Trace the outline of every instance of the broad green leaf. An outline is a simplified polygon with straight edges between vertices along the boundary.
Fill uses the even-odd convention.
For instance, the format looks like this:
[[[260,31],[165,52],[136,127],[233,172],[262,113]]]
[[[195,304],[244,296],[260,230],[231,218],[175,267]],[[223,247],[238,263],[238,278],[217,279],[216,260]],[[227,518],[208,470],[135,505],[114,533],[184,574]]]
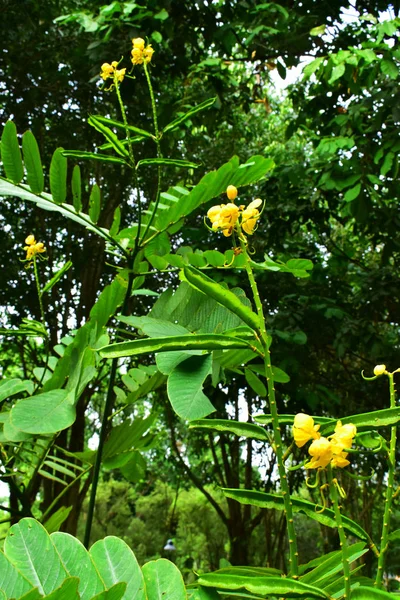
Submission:
[[[75,408],[71,403],[71,399],[67,390],[54,389],[54,390],[33,396],[27,399],[19,400],[12,408],[10,417],[11,423],[14,427],[23,432],[38,434],[52,434],[67,428],[75,421],[76,415]]]
[[[164,127],[163,133],[166,133],[175,129],[182,123],[196,114],[200,112],[209,108],[214,105],[217,98],[213,97],[190,109],[185,113],[175,119]]]
[[[374,587],[368,587],[360,586],[353,589],[351,593],[351,600],[394,600],[399,596],[396,594],[392,594]]]
[[[79,600],[80,597],[78,591],[79,579],[75,577],[71,577],[66,579],[60,586],[51,593],[45,596],[43,600]]]
[[[342,77],[345,72],[346,66],[343,62],[339,64],[334,66],[329,80],[328,83],[330,85]]]
[[[317,58],[308,64],[304,67],[303,72],[305,79],[308,79],[312,74],[316,72],[322,63],[324,62],[325,58],[324,56]]]
[[[81,174],[79,165],[75,165],[73,169],[71,184],[73,201],[73,205],[76,211],[78,212],[82,211],[81,190]]]
[[[264,384],[258,377],[254,372],[249,369],[245,369],[245,375],[246,381],[250,387],[258,396],[262,397],[266,397],[267,393],[267,390]]]
[[[276,494],[269,494],[252,490],[232,489],[222,488],[223,493],[228,497],[236,500],[242,504],[246,504],[250,505],[279,510],[284,510],[283,496]],[[335,515],[333,510],[327,508],[322,512],[317,512],[318,506],[311,502],[299,498],[291,497],[292,508],[294,512],[300,512],[326,526],[336,528],[337,526]],[[342,515],[344,529],[349,533],[364,541],[369,541],[369,536],[357,523]]]
[[[64,216],[76,222],[105,239],[109,241],[110,237],[107,229],[101,228],[93,224],[88,216],[82,213],[78,213],[71,205],[67,204],[58,205],[53,199],[51,195],[44,192],[39,196],[32,193],[27,186],[22,185],[15,185],[0,176],[0,195],[9,196],[15,196],[35,203],[38,207],[48,211],[58,212]]]
[[[188,329],[176,323],[171,322],[167,320],[151,318],[153,317],[118,316],[117,319],[129,325],[139,329],[146,335],[151,338],[160,337],[167,337],[187,335],[191,333]]]
[[[265,441],[269,439],[265,430],[257,425],[251,423],[247,423],[226,419],[228,420],[218,419],[202,419],[198,420],[194,420],[189,424],[189,428],[203,429],[210,430],[228,432],[234,433],[235,435]]]
[[[104,450],[103,454],[104,460],[140,446],[140,440],[149,430],[154,423],[156,416],[155,414],[143,419],[138,417],[132,422],[126,421],[120,425],[113,427],[109,436],[104,446]]]
[[[400,407],[390,408],[367,413],[358,414],[344,417],[340,419],[343,425],[349,423],[354,424],[358,429],[368,427],[373,427],[374,429],[395,424],[400,420]],[[337,420],[331,419],[329,423],[322,424],[320,432],[324,436],[328,434],[333,433],[337,422]]]
[[[102,592],[91,598],[91,600],[121,600],[124,596],[127,587],[126,583],[122,582],[114,585],[108,589]]]
[[[199,585],[216,588],[222,590],[238,590],[243,588],[252,593],[256,593],[263,596],[269,595],[290,597],[317,598],[329,598],[329,595],[322,590],[289,578],[261,576],[257,577],[248,576],[232,575],[219,572],[200,575],[198,581]]]
[[[126,128],[125,124],[122,122],[107,118],[96,114],[93,118],[98,122],[102,123],[110,127],[114,127],[125,130]],[[128,130],[138,134],[144,137],[155,139],[153,134],[147,131],[131,125],[128,125]]]
[[[58,204],[65,202],[67,191],[67,162],[62,148],[57,148],[53,154],[50,166],[50,189],[52,196],[54,202]]]
[[[54,286],[63,276],[72,266],[72,261],[67,261],[55,274],[47,283],[43,288],[42,290],[42,294],[47,292],[51,290]]]
[[[17,429],[13,425],[10,420],[11,412],[2,412],[0,415],[1,420],[3,424],[2,441],[9,441],[18,442],[30,440],[32,436]]]
[[[51,541],[50,537],[44,527],[32,518],[23,518],[18,524],[14,525],[9,529],[4,544],[4,551],[6,556],[10,561],[26,579],[30,582],[33,587],[37,587],[42,594],[49,594],[61,585],[67,576],[67,573],[62,564],[59,556]]]
[[[31,589],[32,587],[28,580],[23,577],[16,568],[2,552],[0,552],[0,589],[4,591],[6,595],[6,598],[19,598]]]
[[[358,197],[361,191],[361,184],[359,184],[355,186],[346,191],[344,195],[344,199],[347,203],[348,202],[352,201]]]
[[[251,346],[247,341],[236,338],[215,334],[200,334],[196,335],[177,336],[161,338],[143,339],[112,344],[99,349],[100,356],[107,358],[116,358],[156,352],[165,352],[183,350],[211,350],[220,349],[243,348]]]
[[[19,598],[19,600],[41,600],[43,597],[41,593],[39,592],[38,588],[34,588]]]
[[[382,73],[383,73],[388,76],[392,79],[397,79],[399,75],[399,71],[398,67],[394,61],[389,59],[384,59],[380,61],[380,66]]]
[[[8,121],[4,127],[1,139],[1,156],[6,177],[16,184],[19,184],[23,178],[24,173],[21,153],[18,141],[16,127],[13,121]]]
[[[80,579],[79,588],[79,593],[82,600],[90,600],[96,594],[105,590],[105,588],[88,552],[78,539],[66,533],[56,532],[51,535],[51,540],[59,554],[65,569],[69,575]]]
[[[54,532],[57,532],[62,524],[67,518],[73,507],[71,506],[68,507],[62,506],[45,521],[44,520],[43,525],[48,533],[51,534]]]
[[[110,228],[110,234],[111,236],[115,236],[118,232],[120,227],[121,215],[121,209],[118,205],[114,212],[112,224]]]
[[[31,131],[26,131],[22,138],[22,146],[25,166],[27,173],[27,181],[32,191],[37,194],[42,194],[44,187],[44,178],[43,171],[39,149],[36,139]]]
[[[165,559],[158,559],[160,560],[150,561],[143,565],[142,570],[145,582],[147,595],[147,600],[187,600],[187,595],[183,579],[181,574],[177,567],[171,562]]]
[[[143,159],[137,162],[137,169],[141,166],[148,165],[173,166],[187,168],[197,168],[200,166],[198,163],[194,163],[190,161],[179,159],[157,158],[150,158],[146,159]]]
[[[177,365],[169,376],[167,384],[168,397],[175,412],[182,418],[190,420],[203,418],[216,410],[202,390],[204,381],[211,369],[212,357],[209,353],[208,355],[194,356],[188,358]]]
[[[117,583],[124,582],[128,585],[122,600],[147,600],[143,575],[133,553],[127,545],[127,544],[117,537],[109,536],[95,543],[90,549],[90,555],[99,573],[107,588]]]
[[[395,542],[400,541],[400,529],[397,529],[395,530],[389,534],[388,539],[389,542]]]
[[[101,209],[101,192],[99,186],[95,183],[91,191],[89,201],[89,216],[93,223],[97,223],[100,215]]]
[[[300,581],[308,584],[317,585],[324,588],[326,584],[323,580],[337,573],[343,569],[342,555],[342,551],[337,551],[329,556],[313,569],[304,575],[300,577]],[[346,550],[346,555],[348,558],[350,564],[366,553],[369,549],[365,549],[365,542],[360,542],[349,546]]]
[[[32,381],[28,380],[14,379],[3,379],[0,383],[0,402],[1,402],[16,394],[26,391],[30,394],[33,390],[34,385]]]
[[[114,156],[97,153],[82,151],[67,150],[63,150],[63,156],[68,157],[79,159],[88,160],[94,160],[102,162],[107,162],[116,163],[120,164],[125,165],[127,164],[125,160],[121,158]]]
[[[190,356],[199,355],[203,354],[203,350],[191,350],[193,351],[180,352],[176,352],[158,353],[156,356],[156,361],[157,367],[162,374],[166,375],[170,375],[175,368],[182,362]]]
[[[118,138],[112,131],[111,129],[104,124],[101,120],[94,116],[90,116],[88,119],[88,123],[104,136],[104,137],[112,146],[115,151],[121,156],[129,159],[129,152],[124,146]]]
[[[221,596],[219,595],[217,591],[212,588],[207,589],[207,588],[200,586],[195,589],[188,589],[188,600],[220,600]],[[259,600],[259,596],[253,598]]]
[[[230,290],[216,282],[194,267],[190,266],[183,267],[184,276],[187,282],[196,289],[201,292],[212,298],[235,314],[254,330],[259,332],[260,328],[260,321],[258,317],[248,306],[244,305],[238,297]]]

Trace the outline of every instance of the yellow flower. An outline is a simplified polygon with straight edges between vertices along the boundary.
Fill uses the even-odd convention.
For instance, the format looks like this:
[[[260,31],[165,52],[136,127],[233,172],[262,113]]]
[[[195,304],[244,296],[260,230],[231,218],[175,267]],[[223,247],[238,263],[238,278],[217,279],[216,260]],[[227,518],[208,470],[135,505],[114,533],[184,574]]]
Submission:
[[[212,206],[207,213],[207,215],[212,224],[213,231],[222,230],[224,236],[227,237],[231,235],[239,216],[239,208],[233,203]]]
[[[331,443],[326,437],[321,437],[313,441],[309,448],[309,453],[312,458],[310,462],[305,465],[306,469],[324,468],[331,462],[333,455],[332,447]]]
[[[229,200],[234,201],[236,198],[238,194],[238,191],[236,187],[232,185],[229,185],[227,188],[226,193]]]
[[[382,365],[377,365],[375,366],[373,371],[374,373],[374,375],[378,376],[386,373],[386,365],[380,364]]]
[[[253,234],[259,218],[260,214],[258,208],[262,203],[262,199],[256,199],[249,204],[248,207],[243,210],[242,215],[241,225],[243,230],[249,235]]]
[[[27,253],[26,258],[26,260],[32,260],[37,254],[45,252],[46,250],[43,243],[41,242],[36,242],[34,235],[30,235],[25,239],[25,243],[28,245],[24,247],[24,249]]]
[[[333,468],[342,468],[349,465],[350,461],[346,459],[348,453],[344,452],[339,453],[341,454],[335,455],[334,455],[331,461],[331,464]]]
[[[131,60],[133,65],[148,64],[151,60],[154,53],[154,50],[150,44],[145,47],[145,42],[141,37],[132,39],[133,48],[131,52],[131,56],[132,56]]]
[[[126,68],[124,68],[119,70],[115,67],[119,66],[117,61],[112,61],[112,64],[104,63],[101,68],[101,72],[100,75],[104,81],[110,78],[116,78],[118,82],[122,82],[124,78],[126,72]]]
[[[314,425],[314,421],[312,417],[303,413],[298,413],[295,417],[294,421],[293,430],[293,434],[294,440],[296,444],[299,448],[304,446],[310,439],[319,439],[320,435],[318,432],[320,425]]]
[[[338,421],[335,429],[335,433],[330,437],[333,449],[334,454],[340,454],[344,449],[352,447],[353,438],[357,432],[356,426],[350,423],[348,424],[342,425],[341,421]]]

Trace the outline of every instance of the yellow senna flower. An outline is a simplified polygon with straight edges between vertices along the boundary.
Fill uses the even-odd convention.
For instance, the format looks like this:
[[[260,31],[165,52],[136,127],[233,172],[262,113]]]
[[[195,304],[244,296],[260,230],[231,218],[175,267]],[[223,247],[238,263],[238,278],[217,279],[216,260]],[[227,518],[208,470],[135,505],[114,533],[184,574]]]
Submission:
[[[311,439],[315,440],[320,438],[320,434],[318,432],[320,425],[314,425],[314,421],[312,417],[306,414],[302,413],[298,413],[295,417],[293,427],[293,437],[298,448],[302,447]]]
[[[334,454],[339,454],[346,448],[350,448],[353,442],[353,438],[356,434],[357,430],[355,425],[350,423],[348,424],[342,425],[341,421],[338,421],[335,428],[335,432],[330,438],[332,445]]]
[[[259,219],[260,215],[258,208],[262,203],[262,199],[256,199],[249,204],[248,207],[243,210],[242,214],[241,225],[243,230],[249,235],[253,234],[257,224],[257,220]]]
[[[342,468],[348,466],[350,463],[350,461],[346,459],[348,453],[344,452],[341,452],[341,453],[332,457],[331,464],[333,468]]]
[[[377,365],[375,366],[373,371],[374,373],[374,375],[378,376],[386,373],[386,365],[380,364],[382,365]]]
[[[236,187],[232,185],[229,185],[227,188],[226,193],[229,200],[234,201],[236,198],[238,194],[238,191]]]
[[[309,448],[309,453],[312,458],[310,462],[305,465],[305,468],[309,469],[320,468],[325,468],[331,461],[333,457],[333,454],[331,442],[325,437],[321,437],[313,441]]]
[[[30,235],[24,240],[27,245],[23,248],[27,253],[26,260],[31,260],[38,254],[45,252],[46,250],[42,242],[36,242],[34,235]]]
[[[212,206],[207,213],[207,216],[210,220],[212,224],[212,228],[214,231],[221,230],[226,238],[230,236],[237,221],[239,216],[239,208],[233,203]]]
[[[121,69],[117,70],[118,62],[114,61],[110,64],[105,62],[101,67],[101,71],[100,75],[105,82],[108,78],[112,78],[116,77],[118,82],[122,82],[124,78],[126,72],[126,68]]]
[[[151,60],[154,53],[154,50],[150,44],[145,47],[145,41],[141,38],[133,38],[132,41],[133,48],[131,52],[131,60],[133,65],[148,64]]]

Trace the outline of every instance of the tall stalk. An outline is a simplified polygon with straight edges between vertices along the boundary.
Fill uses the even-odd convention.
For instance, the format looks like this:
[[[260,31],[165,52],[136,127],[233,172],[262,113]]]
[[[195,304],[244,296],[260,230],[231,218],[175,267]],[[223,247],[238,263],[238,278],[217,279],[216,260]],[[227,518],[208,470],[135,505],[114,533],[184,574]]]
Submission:
[[[392,506],[394,479],[396,466],[395,461],[397,434],[397,425],[391,426],[391,435],[388,459],[389,466],[388,471],[388,482],[386,491],[385,506],[382,527],[380,547],[377,572],[375,582],[375,586],[379,588],[382,587],[382,583],[388,547],[388,542],[390,519],[392,511]],[[390,399],[390,408],[396,408],[395,393],[394,373],[387,373],[389,379]]]
[[[261,341],[264,354],[265,375],[267,383],[269,407],[272,419],[272,423],[274,435],[274,450],[277,457],[278,469],[284,505],[284,512],[286,519],[289,544],[289,555],[290,575],[294,578],[298,578],[298,559],[297,538],[294,526],[293,514],[293,510],[284,462],[283,446],[276,400],[274,382],[266,323],[261,300],[251,265],[250,258],[247,251],[246,243],[239,234],[239,239],[242,252],[246,258],[245,266],[257,311],[260,323]]]
[[[331,465],[328,465],[327,470],[330,493],[336,521],[342,555],[342,560],[345,585],[345,592],[343,598],[349,600],[351,592],[350,573],[350,566],[347,549],[347,541],[343,525],[343,522],[339,502],[338,485],[337,481],[333,478]]]

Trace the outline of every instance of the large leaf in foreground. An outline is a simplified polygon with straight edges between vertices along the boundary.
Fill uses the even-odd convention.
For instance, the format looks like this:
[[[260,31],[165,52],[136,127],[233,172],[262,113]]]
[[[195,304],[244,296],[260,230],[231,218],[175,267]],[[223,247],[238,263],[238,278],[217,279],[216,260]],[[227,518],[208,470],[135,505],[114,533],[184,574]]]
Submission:
[[[38,434],[51,434],[67,428],[75,421],[76,415],[75,408],[71,403],[69,394],[67,390],[53,390],[18,401],[11,410],[10,419],[13,426],[19,430],[27,433]]]
[[[187,596],[185,587],[181,573],[173,563],[165,559],[161,559],[154,561],[147,562],[142,568],[146,587],[147,600],[186,600]]]
[[[26,579],[30,582],[33,587],[37,587],[41,593],[48,594],[52,592],[61,585],[67,577],[67,573],[63,566],[59,556],[51,541],[50,537],[44,527],[35,520],[31,518],[26,518],[11,527],[7,535],[4,545],[4,551],[7,557],[10,561]]]
[[[202,391],[204,381],[211,369],[212,358],[209,353],[208,355],[192,356],[181,362],[175,367],[169,376],[167,386],[168,396],[175,412],[182,418],[190,420],[204,417],[215,411],[214,407]]]
[[[117,583],[126,582],[127,588],[122,600],[147,600],[143,575],[132,551],[120,538],[110,536],[98,541],[90,548],[90,555],[106,586],[108,588]]]
[[[370,587],[360,586],[352,590],[351,597],[352,600],[393,600],[399,596],[396,594],[391,594],[385,591]]]
[[[290,598],[320,598],[325,599],[330,597],[324,591],[309,585],[288,578],[261,576],[257,577],[240,575],[234,575],[222,573],[201,574],[198,580],[199,585],[216,588],[220,590],[236,590],[244,588],[250,592],[258,594],[265,597],[266,595],[283,596]]]
[[[0,552],[0,589],[5,592],[7,598],[18,598],[30,590],[32,586],[17,570],[15,566],[7,559],[5,555]]]
[[[285,510],[283,496],[276,494],[269,494],[252,490],[232,489],[222,488],[223,493],[228,497],[236,500],[241,503],[270,509]],[[319,507],[313,503],[299,498],[291,497],[292,506],[294,512],[300,512],[324,525],[335,528],[337,527],[334,511],[327,508],[322,512],[317,512]],[[369,541],[369,536],[362,527],[352,520],[342,515],[344,529],[349,533],[364,541]]]

